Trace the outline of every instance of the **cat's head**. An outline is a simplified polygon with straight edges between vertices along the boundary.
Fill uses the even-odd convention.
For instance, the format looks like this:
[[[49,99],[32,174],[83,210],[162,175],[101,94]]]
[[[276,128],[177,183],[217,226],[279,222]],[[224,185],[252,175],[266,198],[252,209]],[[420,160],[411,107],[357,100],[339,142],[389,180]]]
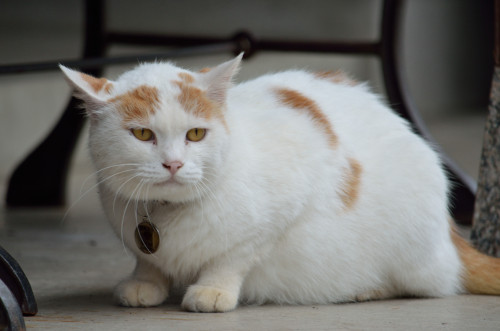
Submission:
[[[174,202],[186,202],[200,197],[210,190],[210,184],[221,172],[228,147],[230,130],[225,119],[226,99],[232,78],[238,70],[241,59],[241,55],[212,69],[193,72],[181,69],[169,63],[159,63],[143,64],[119,77],[116,81],[94,77],[60,66],[68,81],[75,90],[75,95],[82,100],[90,121],[89,147],[97,170],[99,180],[110,190],[128,199],[145,200],[164,200]]]

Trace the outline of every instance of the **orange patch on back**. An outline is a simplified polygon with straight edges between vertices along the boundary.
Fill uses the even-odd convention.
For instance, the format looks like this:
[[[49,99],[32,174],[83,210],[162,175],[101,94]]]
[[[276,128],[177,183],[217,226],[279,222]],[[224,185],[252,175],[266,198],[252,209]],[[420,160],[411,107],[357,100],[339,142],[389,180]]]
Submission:
[[[359,84],[359,83],[347,75],[346,73],[341,70],[336,70],[338,71],[327,71],[317,72],[313,74],[317,77],[317,78],[327,80],[333,83],[338,84],[343,84],[351,86],[355,86]]]
[[[325,114],[321,111],[319,107],[314,100],[308,98],[297,91],[290,89],[283,88],[275,89],[275,92],[282,103],[293,108],[307,112],[313,119],[316,124],[323,130],[328,137],[328,142],[331,148],[335,148],[338,144],[338,140],[337,136],[333,130],[329,121]]]
[[[345,177],[342,189],[340,193],[340,197],[344,205],[344,208],[347,210],[351,209],[358,198],[361,180],[362,167],[356,159],[348,158],[349,165],[345,172]]]
[[[103,86],[107,84],[108,82],[106,78],[96,78],[92,76],[82,73],[80,73],[82,79],[89,84],[94,92],[97,93],[103,88]]]
[[[212,68],[206,67],[204,69],[203,67],[200,71],[199,69],[199,73],[206,73],[212,70]]]
[[[131,91],[113,98],[108,101],[113,102],[119,102],[120,106],[119,110],[123,114],[124,122],[128,122],[137,121],[141,122],[146,120],[157,111],[155,110],[159,104],[159,93],[157,87],[142,85]]]

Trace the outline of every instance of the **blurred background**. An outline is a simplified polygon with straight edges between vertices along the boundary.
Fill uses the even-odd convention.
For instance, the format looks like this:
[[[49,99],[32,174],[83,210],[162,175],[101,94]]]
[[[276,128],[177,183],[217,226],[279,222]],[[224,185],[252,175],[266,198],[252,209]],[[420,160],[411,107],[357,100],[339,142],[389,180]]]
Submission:
[[[493,66],[492,56],[493,30],[493,2],[489,0],[406,0],[401,34],[403,38],[403,61],[411,94],[432,134],[448,155],[473,177],[477,178],[484,123],[486,117],[490,82]],[[121,0],[108,0],[107,5],[107,24],[113,30],[227,37],[242,29],[250,30],[256,37],[267,38],[318,40],[375,40],[379,34],[382,0],[320,0],[298,1],[294,0],[212,1],[195,0],[175,1],[147,0],[143,1]],[[27,62],[78,58],[82,54],[84,6],[81,0],[3,0],[0,4],[0,65]],[[59,71],[11,75],[0,75],[0,189],[3,205],[7,181],[15,166],[45,137],[59,118],[71,92]],[[384,95],[379,59],[368,56],[265,52],[261,52],[245,62],[237,80],[242,81],[268,72],[296,68],[315,70],[343,69],[359,80],[368,81],[375,91]],[[93,171],[86,149],[86,133],[81,136],[71,167],[68,194],[77,195],[71,187],[80,187],[85,177]],[[213,65],[230,58],[232,54],[224,54],[174,60],[181,66],[197,69]],[[146,48],[113,46],[108,54],[145,54],[163,50],[159,48]],[[105,75],[112,79],[135,64],[107,67]],[[71,195],[69,202],[77,197]]]

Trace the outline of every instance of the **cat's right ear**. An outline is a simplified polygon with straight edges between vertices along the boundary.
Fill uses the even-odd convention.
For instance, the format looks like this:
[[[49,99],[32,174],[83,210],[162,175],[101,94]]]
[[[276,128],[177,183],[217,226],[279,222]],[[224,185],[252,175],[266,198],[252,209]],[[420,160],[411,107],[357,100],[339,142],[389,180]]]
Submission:
[[[87,112],[90,117],[107,103],[107,94],[109,95],[110,88],[112,87],[112,83],[104,78],[97,78],[68,68],[62,65],[58,65],[64,74],[67,81],[74,90],[74,96],[85,102]]]
[[[219,65],[205,73],[202,79],[203,83],[207,86],[207,93],[209,98],[216,103],[221,105],[225,103],[226,101],[227,90],[232,86],[232,81],[233,77],[237,74],[240,68],[241,61],[243,57],[243,52],[236,57],[232,60],[223,63]]]

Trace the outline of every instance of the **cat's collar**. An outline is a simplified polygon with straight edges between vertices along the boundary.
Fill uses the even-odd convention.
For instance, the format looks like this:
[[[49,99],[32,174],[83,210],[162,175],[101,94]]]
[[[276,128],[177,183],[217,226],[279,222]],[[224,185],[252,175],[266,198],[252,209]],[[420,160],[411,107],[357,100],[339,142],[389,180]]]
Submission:
[[[135,242],[140,251],[146,254],[151,254],[155,253],[158,249],[160,242],[160,233],[157,227],[151,220],[151,215],[157,205],[164,205],[169,204],[165,201],[154,200],[149,204],[144,203],[144,212],[142,216],[138,215],[143,221],[137,225],[134,234]],[[151,209],[148,208],[148,204],[151,206]]]
[[[143,216],[142,222],[138,224],[134,232],[135,242],[140,251],[146,254],[151,254],[155,253],[158,249],[160,242],[160,233],[158,229],[154,223],[150,220],[149,216]]]

